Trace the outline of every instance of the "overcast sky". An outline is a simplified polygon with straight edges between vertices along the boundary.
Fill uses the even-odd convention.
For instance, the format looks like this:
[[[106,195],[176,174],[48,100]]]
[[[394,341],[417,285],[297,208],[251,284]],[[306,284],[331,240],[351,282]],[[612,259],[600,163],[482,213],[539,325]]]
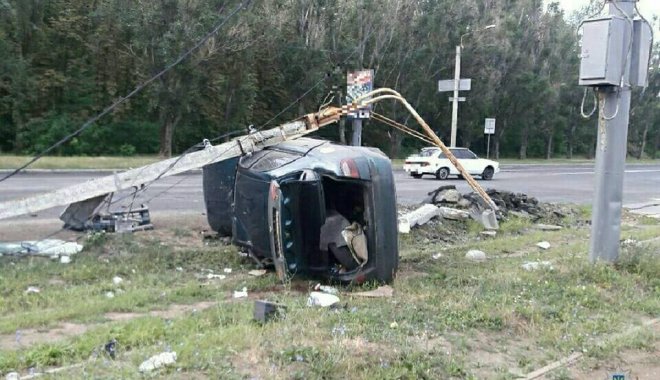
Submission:
[[[660,0],[640,0],[638,3],[638,7],[640,11],[646,18],[650,18],[654,15],[660,16]],[[587,0],[545,0],[546,4],[555,1],[559,2],[561,6],[566,12],[568,14],[585,6],[591,1]]]

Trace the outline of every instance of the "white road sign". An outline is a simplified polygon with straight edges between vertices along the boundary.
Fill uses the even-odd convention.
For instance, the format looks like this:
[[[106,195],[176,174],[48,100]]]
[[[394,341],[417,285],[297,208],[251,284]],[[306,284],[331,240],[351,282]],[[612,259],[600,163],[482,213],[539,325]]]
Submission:
[[[454,91],[455,80],[440,80],[438,83],[438,92],[449,92]],[[460,79],[459,84],[459,91],[471,91],[471,79]]]
[[[486,118],[485,121],[485,125],[484,134],[486,134],[491,135],[495,133],[496,119],[492,118]]]

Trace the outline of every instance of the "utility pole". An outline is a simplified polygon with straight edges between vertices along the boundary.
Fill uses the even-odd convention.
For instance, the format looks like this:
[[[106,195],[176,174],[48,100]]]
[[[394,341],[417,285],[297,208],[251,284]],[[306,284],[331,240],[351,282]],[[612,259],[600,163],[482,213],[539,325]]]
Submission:
[[[580,85],[595,87],[597,93],[599,110],[595,170],[595,192],[593,201],[592,222],[590,244],[590,262],[600,261],[613,262],[618,260],[623,191],[623,181],[627,148],[627,140],[632,86],[646,86],[647,82],[651,29],[642,23],[640,19],[634,20],[635,0],[608,0],[609,16],[588,20],[583,23],[583,30],[580,78]]]
[[[374,71],[370,69],[351,72],[347,73],[347,86],[346,103],[351,104],[353,100],[373,90]],[[362,132],[363,120],[370,118],[371,106],[367,107],[355,110],[351,110],[348,114],[348,119],[352,121],[352,133],[351,146],[362,146]]]
[[[451,132],[450,147],[456,147],[457,132],[458,112],[459,94],[460,82],[461,60],[461,51],[462,47],[460,43],[456,48],[455,61],[455,68],[454,87],[452,103],[452,117]]]

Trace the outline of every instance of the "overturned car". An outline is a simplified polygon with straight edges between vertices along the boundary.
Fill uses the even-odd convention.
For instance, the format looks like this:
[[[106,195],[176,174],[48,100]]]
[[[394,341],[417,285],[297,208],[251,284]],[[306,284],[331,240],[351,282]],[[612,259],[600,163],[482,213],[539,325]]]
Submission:
[[[272,262],[281,279],[296,274],[305,274],[325,277],[331,281],[359,283],[370,280],[389,282],[394,278],[398,264],[397,212],[393,175],[389,159],[377,149],[336,145],[328,141],[301,137],[251,154],[205,166],[203,176],[205,205],[210,226],[221,235],[232,236],[233,243],[247,250],[253,256],[264,262]]]

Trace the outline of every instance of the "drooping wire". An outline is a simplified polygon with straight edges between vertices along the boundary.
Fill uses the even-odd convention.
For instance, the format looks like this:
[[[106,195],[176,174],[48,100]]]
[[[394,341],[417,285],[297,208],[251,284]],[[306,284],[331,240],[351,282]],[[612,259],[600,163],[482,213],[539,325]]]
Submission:
[[[132,97],[140,92],[147,86],[164,75],[187,58],[204,44],[212,37],[217,34],[222,27],[236,14],[244,7],[249,4],[250,0],[244,0],[226,17],[220,22],[207,34],[191,48],[182,54],[173,62],[158,73],[147,80],[138,85],[135,89],[125,96],[120,98],[113,103],[98,114],[87,120],[82,126],[39,153],[27,163],[16,169],[0,179],[0,182],[5,181],[25,169],[44,156],[78,135],[90,127],[97,121],[112,111],[117,107]]]
[[[588,91],[589,89],[585,87],[583,96],[580,109],[581,115],[583,118],[588,119],[597,111],[598,107],[598,100],[594,91],[593,96],[593,100],[594,105],[592,110],[587,114],[585,114],[584,108]]]

